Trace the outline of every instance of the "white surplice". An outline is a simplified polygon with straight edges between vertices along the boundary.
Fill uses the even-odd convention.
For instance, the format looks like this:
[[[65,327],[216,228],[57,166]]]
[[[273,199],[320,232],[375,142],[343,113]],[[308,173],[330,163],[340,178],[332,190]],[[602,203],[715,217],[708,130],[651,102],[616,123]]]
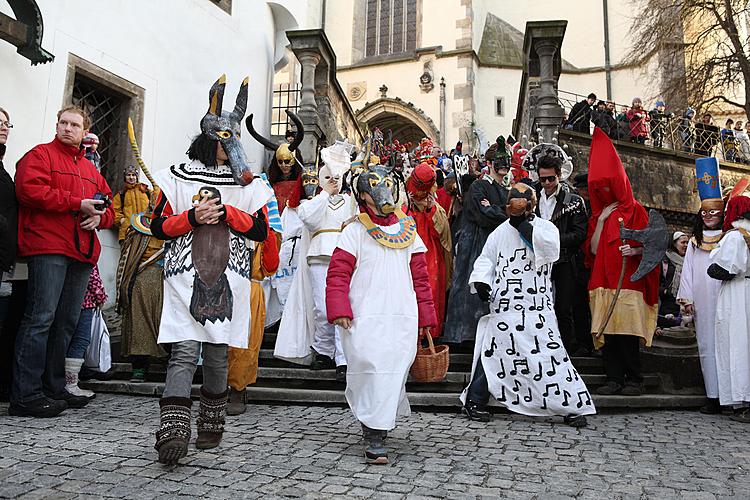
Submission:
[[[704,250],[696,246],[692,239],[689,244],[685,255],[677,299],[686,301],[693,304],[695,312],[694,319],[701,367],[707,398],[719,398],[716,358],[716,302],[721,282],[712,278],[707,275],[707,270],[710,265],[710,251]],[[705,230],[704,237],[712,237],[720,234],[721,230]]]
[[[376,242],[358,220],[348,225],[341,234],[337,246],[355,257],[356,263],[350,284],[349,298],[353,314],[352,327],[341,331],[341,340],[348,367],[347,376],[346,398],[356,418],[370,429],[389,430],[394,429],[397,416],[407,416],[411,410],[406,396],[405,385],[410,368],[416,356],[418,333],[418,317],[417,300],[412,281],[410,263],[413,254],[426,252],[426,247],[418,235],[409,247],[402,249],[388,248]],[[399,223],[389,226],[378,226],[384,231],[393,234],[400,229]]]
[[[729,231],[710,254],[711,263],[717,264],[730,273],[737,275],[734,279],[722,282],[717,301],[716,322],[716,356],[719,396],[721,405],[730,405],[750,401],[750,252],[741,233],[737,231]]]
[[[531,246],[522,239],[518,231],[507,220],[490,234],[481,254],[476,261],[469,281],[471,285],[480,282],[491,286],[490,314],[481,318],[478,325],[472,368],[472,376],[478,360],[482,362],[490,393],[502,405],[514,412],[532,416],[559,415],[588,415],[596,412],[588,389],[572,363],[562,343],[554,310],[550,276],[553,263],[559,258],[560,245],[559,232],[554,224],[537,216],[531,222],[534,228]],[[466,401],[467,388],[461,396],[462,402]]]

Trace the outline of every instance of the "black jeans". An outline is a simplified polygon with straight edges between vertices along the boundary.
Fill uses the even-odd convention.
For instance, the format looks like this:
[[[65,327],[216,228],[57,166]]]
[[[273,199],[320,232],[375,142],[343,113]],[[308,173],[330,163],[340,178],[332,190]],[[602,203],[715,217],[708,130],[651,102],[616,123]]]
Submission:
[[[16,280],[12,282],[12,291],[11,296],[7,298],[7,308],[6,315],[0,323],[0,391],[3,399],[8,401],[12,383],[12,371],[17,334],[23,317],[26,304],[27,280]]]
[[[555,302],[554,307],[562,340],[565,347],[569,354],[573,352],[575,340],[574,332],[573,305],[576,288],[575,274],[572,262],[557,262],[552,269],[551,279],[555,287]]]
[[[640,337],[629,335],[605,335],[605,344],[603,348],[603,353],[604,365],[607,381],[613,381],[623,385],[627,382],[639,384],[644,380],[641,373],[640,352]]]
[[[92,268],[91,264],[83,263],[62,255],[39,255],[28,258],[28,277],[27,304],[16,340],[11,403],[24,403],[38,398],[45,394],[52,397],[62,396],[65,392],[65,373],[64,364],[69,342],[73,335],[80,315],[82,303]]]
[[[472,402],[481,405],[487,405],[490,398],[490,393],[488,388],[488,384],[481,360],[478,358],[473,377],[467,392],[467,402],[471,401]]]

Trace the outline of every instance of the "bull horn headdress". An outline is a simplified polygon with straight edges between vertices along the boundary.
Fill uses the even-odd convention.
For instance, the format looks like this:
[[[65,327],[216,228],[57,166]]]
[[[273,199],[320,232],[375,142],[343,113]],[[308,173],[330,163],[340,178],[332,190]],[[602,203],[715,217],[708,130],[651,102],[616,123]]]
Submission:
[[[281,159],[286,160],[295,157],[300,165],[304,165],[298,148],[304,137],[304,127],[302,122],[296,114],[289,110],[284,110],[296,127],[295,137],[291,144],[277,144],[261,135],[254,129],[253,122],[253,114],[250,114],[245,121],[246,128],[253,138],[269,150],[274,151],[277,160]]]

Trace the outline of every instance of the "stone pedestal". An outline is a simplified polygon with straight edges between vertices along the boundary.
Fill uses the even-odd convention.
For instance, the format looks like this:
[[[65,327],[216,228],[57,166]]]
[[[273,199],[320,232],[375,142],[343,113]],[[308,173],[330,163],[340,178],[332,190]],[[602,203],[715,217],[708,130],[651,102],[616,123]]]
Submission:
[[[301,91],[299,115],[305,129],[305,136],[300,148],[306,163],[314,163],[317,155],[318,147],[331,144],[338,139],[343,139],[344,134],[337,128],[337,116],[340,123],[345,123],[349,142],[357,144],[361,143],[362,133],[357,127],[353,112],[336,78],[336,61],[335,54],[323,30],[316,29],[312,30],[293,30],[286,33],[291,45],[291,49],[301,64]]]
[[[537,129],[542,129],[537,142],[552,142],[554,134],[560,127],[564,114],[564,110],[558,101],[557,90],[557,83],[561,70],[561,55],[560,50],[568,21],[542,21],[527,23],[524,41],[524,68],[525,72],[522,85],[528,86],[522,92],[527,102],[522,104],[529,109],[523,123],[518,124],[523,128],[529,127],[529,129],[516,131],[520,135],[526,134],[530,136],[536,133]]]

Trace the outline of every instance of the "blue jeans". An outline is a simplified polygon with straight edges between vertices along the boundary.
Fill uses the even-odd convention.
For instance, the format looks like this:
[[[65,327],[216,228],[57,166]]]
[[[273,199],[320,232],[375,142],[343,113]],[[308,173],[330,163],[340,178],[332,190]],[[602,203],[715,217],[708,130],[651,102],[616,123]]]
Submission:
[[[69,358],[83,359],[87,349],[91,341],[91,332],[92,324],[95,308],[86,308],[81,310],[80,316],[74,333],[68,348],[66,357]]]
[[[17,335],[14,364],[14,376],[11,398],[11,403],[25,403],[45,395],[58,398],[65,394],[65,379],[64,362],[68,347],[80,315],[81,307],[91,271],[93,266],[61,255],[39,255],[28,258],[28,285],[26,309]]]

